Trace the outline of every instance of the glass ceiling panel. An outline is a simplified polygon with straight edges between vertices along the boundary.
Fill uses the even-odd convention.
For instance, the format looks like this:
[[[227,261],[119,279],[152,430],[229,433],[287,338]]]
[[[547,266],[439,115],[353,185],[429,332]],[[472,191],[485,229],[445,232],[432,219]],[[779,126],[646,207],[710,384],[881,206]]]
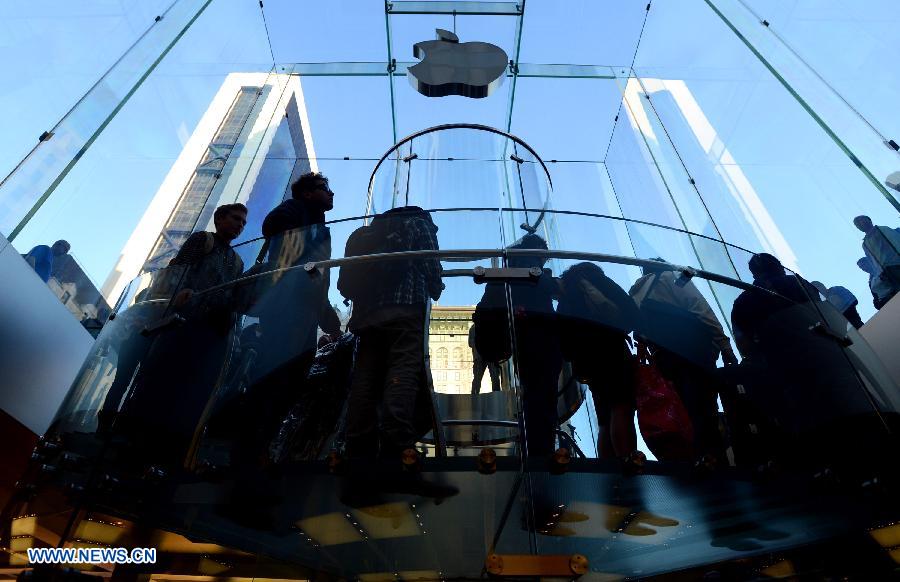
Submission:
[[[387,77],[320,77],[300,76],[316,155],[321,158],[378,158],[393,145],[390,103],[389,81]],[[366,182],[360,185],[362,192],[366,187]]]
[[[521,11],[521,3],[511,2],[467,1],[451,1],[430,0],[426,1],[394,1],[389,3],[388,10],[391,14],[413,14],[430,13],[482,15],[519,15]]]
[[[588,79],[519,78],[517,82],[511,132],[525,140],[546,160],[579,160],[602,161],[605,157],[622,96],[615,80]]]
[[[392,52],[392,57],[400,61],[413,61],[413,47],[417,42],[435,40],[436,36],[435,29],[440,28],[454,32],[454,18],[452,14],[407,15],[403,14],[390,16]],[[519,18],[512,16],[456,16],[455,31],[461,43],[477,41],[495,44],[505,51],[510,60],[514,58],[516,45],[516,28]]]
[[[441,98],[430,98],[420,94],[412,87],[405,76],[393,76],[398,140],[417,131],[438,125],[450,123],[471,123],[487,125],[499,129],[505,129],[508,113],[508,96],[511,85],[511,79],[507,79],[491,96],[481,99],[474,99],[458,96],[449,96]]]
[[[356,0],[330,0],[319,2],[299,2],[295,0],[264,0],[264,11],[275,62],[381,61],[387,61],[387,48],[385,36],[384,2],[374,1],[360,2]]]
[[[638,1],[616,2],[598,2],[594,0],[583,0],[560,2],[556,0],[528,0],[525,10],[520,60],[525,62],[599,64],[621,66],[627,66],[631,64],[640,34],[648,2]]]

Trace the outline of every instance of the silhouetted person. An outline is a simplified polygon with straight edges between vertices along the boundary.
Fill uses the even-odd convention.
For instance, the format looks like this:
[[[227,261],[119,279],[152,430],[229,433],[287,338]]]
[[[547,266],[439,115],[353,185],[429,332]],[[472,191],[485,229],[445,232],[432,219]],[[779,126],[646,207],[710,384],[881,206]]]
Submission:
[[[818,281],[812,281],[811,285],[815,287],[828,302],[832,305],[857,329],[862,327],[863,323],[857,309],[858,301],[854,294],[842,286],[835,286],[828,288],[822,283]]]
[[[54,260],[59,257],[68,253],[71,246],[66,240],[58,240],[50,248],[46,245],[38,245],[34,247],[25,255],[25,259],[32,268],[45,283],[49,281],[53,267]]]
[[[491,383],[491,391],[496,391],[500,390],[500,373],[499,364],[496,362],[485,360],[477,349],[476,330],[474,325],[469,329],[468,338],[468,344],[471,350],[473,359],[473,378],[471,388],[471,394],[479,394],[483,377],[486,370],[488,371]]]
[[[572,363],[575,377],[590,387],[600,430],[598,449],[602,458],[624,458],[638,449],[634,421],[635,404],[634,383],[634,359],[627,345],[627,334],[639,327],[640,314],[634,300],[596,265],[589,263],[579,263],[566,270],[560,277],[562,291],[557,310],[560,316],[561,342],[564,358]]]
[[[857,266],[862,270],[868,274],[868,284],[873,297],[873,304],[875,308],[879,310],[897,293],[897,289],[889,283],[882,279],[881,274],[869,257],[862,257],[857,262]]]
[[[781,310],[789,308],[797,304],[806,304],[818,297],[818,290],[809,283],[795,275],[788,275],[779,260],[770,253],[758,253],[751,258],[748,265],[754,279],[752,284],[772,292],[743,291],[734,302],[731,318],[736,341],[739,350],[745,357],[753,354],[759,347],[760,342],[757,333],[758,328],[771,316]]]
[[[754,427],[754,438],[745,440],[751,463],[764,462],[768,459],[783,460],[793,467],[806,466],[815,468],[827,465],[838,474],[840,465],[863,467],[881,454],[871,443],[880,440],[881,420],[875,420],[873,403],[847,353],[846,320],[828,306],[822,306],[817,288],[797,275],[789,274],[775,257],[761,252],[749,261],[754,287],[743,291],[734,302],[732,322],[739,348],[744,356],[737,382],[743,389],[740,398],[749,414],[748,420]],[[741,450],[736,448],[736,458],[741,459]]]
[[[516,279],[503,283],[487,283],[483,302],[494,291],[505,297],[504,287],[508,286],[513,312],[512,323],[515,336],[515,351],[513,355],[522,391],[527,450],[529,456],[549,456],[555,449],[555,436],[558,425],[557,396],[563,360],[559,339],[558,319],[552,301],[559,296],[559,282],[545,266],[547,260],[545,256],[511,255],[506,263],[511,268],[538,269],[541,274],[537,279],[526,280]],[[548,247],[544,239],[530,232],[507,248],[511,250],[525,250],[546,251]],[[506,315],[505,327],[499,331],[509,337],[509,319]],[[506,313],[504,302],[502,313]]]
[[[325,213],[333,209],[334,193],[330,188],[327,177],[319,173],[308,173],[301,176],[291,186],[292,197],[271,211],[263,221],[262,234],[270,240],[269,257],[275,268],[298,266],[310,261],[331,258],[330,230],[325,226]],[[325,285],[320,285],[321,296],[315,305],[304,305],[291,310],[296,313],[303,312],[305,321],[303,327],[313,333],[305,338],[300,334],[294,334],[296,341],[292,342],[294,349],[305,349],[311,338],[315,344],[315,327],[320,327],[329,336],[340,335],[340,323],[338,315],[328,301],[327,293],[329,273],[324,274]],[[279,318],[271,323],[283,328],[283,316],[291,316],[286,312],[289,305],[281,305]],[[298,341],[305,344],[301,347],[296,345]],[[263,321],[263,335],[266,326]]]
[[[259,350],[250,372],[251,382],[244,403],[247,420],[240,428],[237,442],[232,450],[232,465],[244,467],[258,466],[283,420],[304,388],[307,374],[313,361],[317,345],[317,332],[320,327],[329,339],[340,335],[340,320],[328,300],[331,273],[327,272],[311,276],[302,269],[303,263],[331,259],[331,240],[329,228],[325,224],[325,213],[333,208],[334,193],[330,188],[326,177],[319,173],[308,173],[299,177],[291,186],[291,196],[270,212],[263,221],[262,232],[269,244],[267,268],[272,272],[256,279],[255,304],[251,314],[259,317]]]
[[[694,426],[694,447],[699,455],[711,454],[721,461],[724,456],[724,444],[718,426],[718,408],[717,404],[718,382],[713,374],[720,353],[725,366],[738,364],[729,339],[711,307],[692,281],[684,279],[665,265],[643,267],[645,274],[635,282],[629,292],[642,312],[643,328],[640,335],[654,347],[655,362],[661,374],[673,383],[685,406]]]
[[[98,413],[98,431],[110,430],[118,412],[122,398],[126,393],[137,369],[152,344],[152,338],[141,333],[153,315],[159,315],[159,310],[152,305],[142,305],[138,303],[119,315],[112,323],[117,333],[110,346],[116,353],[115,376]]]
[[[243,271],[243,262],[229,244],[242,233],[247,217],[246,207],[241,204],[229,204],[217,208],[214,214],[215,233],[195,232],[187,240],[169,264],[169,275],[178,278],[178,290],[171,302],[169,311],[179,316],[180,320],[160,321],[161,325],[151,333],[152,344],[143,360],[130,397],[126,399],[122,412],[124,428],[137,446],[137,461],[159,462],[171,468],[183,464],[194,440],[225,360],[229,337],[236,319],[231,288],[212,289],[235,280]],[[108,410],[116,405],[114,401],[103,406]]]
[[[862,245],[866,256],[872,261],[876,274],[884,284],[889,285],[894,295],[900,287],[900,230],[884,226],[874,225],[870,217],[862,215],[854,218],[854,225],[865,234]]]
[[[349,327],[359,338],[355,366],[352,376],[346,426],[347,455],[357,458],[372,458],[379,454],[384,458],[400,461],[401,456],[418,456],[414,449],[417,438],[416,405],[427,389],[425,382],[425,342],[427,308],[430,300],[437,300],[443,291],[439,259],[427,257],[400,261],[388,261],[343,267],[338,286],[353,305]],[[428,213],[417,207],[399,207],[376,216],[370,225],[362,227],[349,236],[345,256],[353,256],[378,252],[396,252],[438,249],[437,228]]]

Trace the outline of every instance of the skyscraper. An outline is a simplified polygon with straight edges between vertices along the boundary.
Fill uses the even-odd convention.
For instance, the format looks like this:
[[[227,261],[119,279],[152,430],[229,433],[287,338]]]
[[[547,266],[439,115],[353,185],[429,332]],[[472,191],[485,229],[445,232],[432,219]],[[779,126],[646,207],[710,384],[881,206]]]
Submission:
[[[282,74],[252,73],[233,73],[228,75],[161,185],[125,246],[115,267],[104,283],[102,293],[111,303],[116,300],[129,281],[141,273],[165,267],[193,231],[213,229],[213,211],[221,204],[240,202],[252,209],[244,239],[258,236],[263,215],[288,195],[290,181],[303,173],[317,170],[307,113],[299,77]]]

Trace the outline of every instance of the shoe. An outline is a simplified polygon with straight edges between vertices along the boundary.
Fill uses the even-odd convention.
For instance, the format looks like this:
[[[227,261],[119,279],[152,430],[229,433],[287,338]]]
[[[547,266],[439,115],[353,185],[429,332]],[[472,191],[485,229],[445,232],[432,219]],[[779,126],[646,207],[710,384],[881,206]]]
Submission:
[[[413,448],[406,448],[401,453],[401,465],[404,471],[414,473],[420,473],[422,468],[422,462],[420,452]]]

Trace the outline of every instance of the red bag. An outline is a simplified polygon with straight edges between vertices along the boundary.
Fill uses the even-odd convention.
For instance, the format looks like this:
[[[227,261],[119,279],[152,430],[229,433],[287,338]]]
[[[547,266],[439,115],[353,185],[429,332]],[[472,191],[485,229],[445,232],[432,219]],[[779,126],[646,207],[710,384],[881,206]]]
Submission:
[[[639,344],[635,394],[639,428],[644,440],[659,461],[691,461],[695,459],[694,440],[694,430],[686,409],[672,382],[664,377],[659,371],[646,345]]]

